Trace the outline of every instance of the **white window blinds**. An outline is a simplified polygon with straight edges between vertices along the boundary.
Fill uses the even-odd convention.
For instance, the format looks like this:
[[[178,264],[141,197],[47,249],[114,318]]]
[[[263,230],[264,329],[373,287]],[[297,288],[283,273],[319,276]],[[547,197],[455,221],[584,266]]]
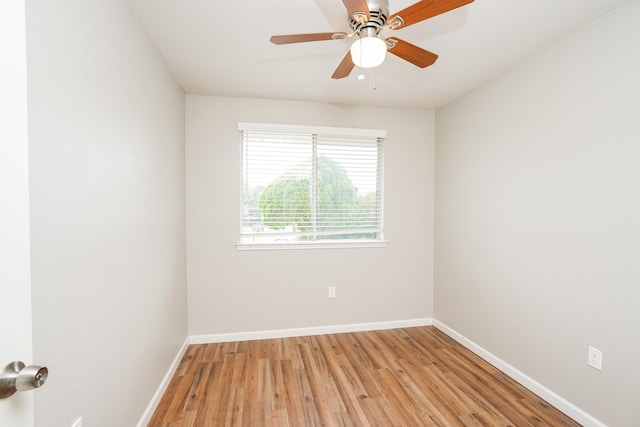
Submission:
[[[329,242],[377,241],[383,239],[382,144],[385,131],[297,126],[262,125],[239,123],[242,134],[242,180],[241,243],[251,244]]]

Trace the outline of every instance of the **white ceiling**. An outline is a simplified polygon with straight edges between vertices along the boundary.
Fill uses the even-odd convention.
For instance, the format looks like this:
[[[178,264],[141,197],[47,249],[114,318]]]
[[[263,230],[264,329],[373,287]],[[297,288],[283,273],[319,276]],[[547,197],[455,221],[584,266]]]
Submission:
[[[628,0],[479,0],[468,5],[397,31],[393,35],[440,55],[438,61],[431,67],[421,69],[390,54],[380,67],[370,70],[355,69],[347,79],[335,80],[330,77],[350,47],[348,40],[325,41],[276,46],[268,42],[271,35],[282,34],[341,31],[350,32],[346,12],[341,0],[258,0],[236,1],[206,0],[127,0],[185,92],[193,94],[297,100],[356,105],[383,106],[406,108],[438,108],[485,82],[519,61],[565,37],[623,4]],[[413,4],[416,0],[389,0],[390,14]],[[360,73],[366,76],[361,82],[357,77]]]

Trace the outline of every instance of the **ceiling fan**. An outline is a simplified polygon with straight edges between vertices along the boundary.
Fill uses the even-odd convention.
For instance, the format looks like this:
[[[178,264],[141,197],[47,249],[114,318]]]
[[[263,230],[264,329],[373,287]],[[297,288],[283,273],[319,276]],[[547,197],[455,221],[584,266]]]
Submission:
[[[388,0],[341,0],[348,11],[349,24],[353,32],[349,34],[345,32],[334,32],[299,34],[283,35],[273,35],[269,41],[278,45],[305,42],[329,40],[340,40],[356,36],[357,38],[344,58],[332,75],[332,79],[341,79],[347,77],[355,66],[366,68],[372,68],[379,65],[384,61],[387,51],[402,59],[422,68],[432,65],[438,59],[437,55],[396,37],[388,37],[383,39],[379,34],[384,30],[398,30],[470,3],[475,0],[421,0],[389,17]]]

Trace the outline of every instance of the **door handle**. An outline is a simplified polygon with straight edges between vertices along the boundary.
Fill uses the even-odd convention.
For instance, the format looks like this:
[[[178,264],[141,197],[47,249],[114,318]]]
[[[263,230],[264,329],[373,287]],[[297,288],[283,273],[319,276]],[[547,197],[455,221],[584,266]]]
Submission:
[[[48,368],[34,365],[26,366],[22,361],[15,361],[6,366],[0,373],[0,399],[8,398],[18,391],[29,391],[41,387],[45,382],[48,376]]]

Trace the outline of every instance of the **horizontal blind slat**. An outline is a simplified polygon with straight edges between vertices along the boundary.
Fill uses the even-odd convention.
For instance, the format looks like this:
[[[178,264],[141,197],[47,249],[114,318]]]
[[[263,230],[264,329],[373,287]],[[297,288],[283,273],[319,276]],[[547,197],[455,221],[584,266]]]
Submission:
[[[381,137],[371,137],[252,131],[242,131],[242,192],[241,239],[276,238],[315,239],[333,236],[337,238],[380,238],[382,231],[382,180]],[[311,185],[315,185],[315,191],[311,191]]]

